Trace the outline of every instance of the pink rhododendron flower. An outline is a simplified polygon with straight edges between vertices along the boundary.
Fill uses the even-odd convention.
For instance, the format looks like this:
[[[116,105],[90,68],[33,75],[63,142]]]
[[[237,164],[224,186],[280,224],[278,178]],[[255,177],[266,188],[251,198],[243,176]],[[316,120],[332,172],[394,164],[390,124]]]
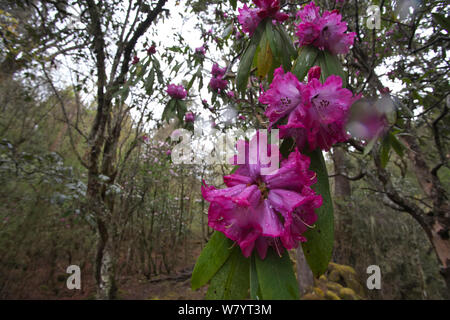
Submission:
[[[331,12],[325,11],[321,17],[319,13],[319,8],[312,2],[298,12],[296,16],[302,20],[297,26],[296,36],[298,37],[298,43],[300,46],[307,45],[312,45],[322,50],[327,50],[334,54],[345,54],[349,52],[349,47],[353,44],[356,33],[354,32],[346,33],[348,23],[341,21],[342,17],[335,9]]]
[[[253,8],[249,8],[245,3],[243,7],[238,9],[239,13],[238,18],[239,23],[242,25],[242,29],[246,34],[247,32],[250,36],[253,35],[253,34],[261,20],[257,14],[258,10],[258,9]]]
[[[223,178],[227,188],[221,189],[206,185],[202,186],[202,194],[206,201],[210,202],[208,214],[208,225],[212,228],[221,232],[239,245],[244,256],[249,257],[255,247],[262,260],[266,255],[268,246],[273,246],[280,255],[282,248],[290,249],[297,247],[299,243],[307,240],[302,234],[316,221],[317,217],[314,210],[322,205],[322,198],[309,187],[316,182],[315,174],[308,170],[311,160],[296,150],[290,154],[288,159],[283,160],[279,169],[269,175],[261,175],[261,169],[271,164],[262,165],[259,156],[259,150],[261,134],[257,134],[252,140],[257,143],[238,142],[246,152],[246,164],[240,165],[236,172]],[[249,164],[249,153],[256,154],[256,164]],[[270,145],[266,149],[271,150]]]
[[[181,85],[169,84],[167,87],[166,91],[172,98],[179,99],[183,99],[187,96],[187,92],[185,88]]]
[[[204,45],[195,49],[195,53],[200,55],[204,55],[206,54],[206,50],[204,46]]]
[[[263,19],[269,17],[270,17],[277,21],[282,22],[288,19],[290,15],[283,13],[279,12],[280,9],[280,5],[278,0],[252,0],[259,9],[257,13],[260,18]]]
[[[243,31],[251,36],[254,32],[261,21],[266,18],[270,18],[276,22],[282,22],[288,19],[289,15],[285,13],[280,13],[280,5],[278,0],[255,0],[253,1],[257,8],[249,8],[245,3],[243,7],[238,9],[239,13],[238,20],[242,27]]]
[[[309,81],[307,85],[301,84],[295,76],[289,72],[284,74],[282,68],[278,68],[269,89],[258,99],[261,103],[269,105],[264,115],[269,117],[271,126],[283,117],[288,116],[288,124],[277,126],[280,130],[280,137],[295,137],[298,149],[303,150],[308,144],[310,151],[318,148],[329,150],[332,145],[338,142],[342,142],[348,139],[345,129],[350,107],[359,97],[354,97],[350,91],[342,87],[342,79],[334,75],[327,78],[324,84],[319,81],[320,69],[315,68],[308,73]]]
[[[276,122],[293,111],[302,101],[303,93],[305,89],[305,85],[299,82],[297,78],[291,72],[284,73],[283,68],[279,67],[274,72],[274,79],[270,85],[270,89],[265,92],[260,96],[259,101],[263,104],[267,104],[268,108],[266,109],[265,114],[269,119],[271,128],[275,122]]]
[[[223,79],[221,78],[223,77],[215,77],[210,80],[209,85],[212,90],[219,93],[226,89],[228,85],[228,81]]]
[[[329,150],[335,143],[347,141],[349,137],[345,130],[345,125],[348,119],[350,107],[359,97],[354,97],[349,89],[342,88],[342,80],[339,76],[330,75],[323,84],[317,79],[313,79],[307,84],[306,89],[305,100],[290,116],[286,125],[280,127],[280,136],[283,137],[287,135],[293,136],[296,140],[297,145],[301,150],[305,147],[307,141],[310,151],[318,148],[325,150]]]
[[[235,92],[233,91],[228,91],[227,94],[228,97],[232,99],[235,98]]]
[[[195,120],[195,114],[191,112],[187,112],[185,115],[185,122],[194,122]]]
[[[320,17],[319,7],[316,6],[314,2],[311,2],[311,3],[303,7],[303,9],[297,12],[296,17],[302,20],[302,22],[317,22],[320,20],[321,16]]]
[[[221,77],[225,75],[227,68],[220,68],[218,64],[216,63],[214,63],[212,68],[211,73],[213,77]]]

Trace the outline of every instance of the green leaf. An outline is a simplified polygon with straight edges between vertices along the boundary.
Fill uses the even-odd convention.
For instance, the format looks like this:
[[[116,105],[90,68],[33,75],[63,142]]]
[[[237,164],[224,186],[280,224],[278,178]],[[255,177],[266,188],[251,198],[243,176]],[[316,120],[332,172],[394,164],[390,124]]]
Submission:
[[[381,166],[383,168],[385,168],[389,160],[389,153],[391,145],[390,136],[391,135],[387,135],[383,140],[381,144],[380,156]]]
[[[286,50],[286,54],[287,52],[291,58],[292,57],[295,59],[297,56],[297,52],[292,42],[292,40],[290,37],[287,33],[283,26],[280,25],[276,25],[275,28],[276,32],[277,30],[278,32],[281,37],[283,45],[284,44]]]
[[[159,83],[162,84],[164,84],[164,78],[162,73],[161,68],[159,61],[155,58],[151,61],[153,61],[154,70],[156,71],[157,78]]]
[[[250,259],[243,256],[239,247],[234,247],[230,257],[215,275],[212,279],[207,292],[205,298],[209,300],[241,300],[247,298],[249,289],[249,275]]]
[[[237,4],[237,0],[230,0],[230,3],[234,11],[235,9],[236,11]]]
[[[437,13],[432,13],[433,19],[443,28],[448,32],[450,32],[450,17],[445,17],[444,15]]]
[[[255,54],[257,48],[258,48],[263,32],[264,25],[262,22],[257,28],[254,33],[251,39],[249,44],[241,58],[241,60],[237,71],[236,82],[237,90],[242,93],[245,91],[250,73],[251,68]]]
[[[162,120],[166,120],[169,121],[174,115],[175,117],[176,99],[171,99],[168,103],[163,112],[162,116]]]
[[[314,171],[317,175],[317,183],[312,186],[312,189],[322,196],[323,202],[322,206],[315,210],[318,217],[314,227],[303,234],[308,239],[302,245],[305,257],[315,277],[318,277],[326,271],[332,255],[334,236],[334,228],[333,205],[331,197],[327,170],[321,149],[317,149],[307,154],[311,160],[310,170]]]
[[[155,78],[155,70],[153,69],[152,68],[145,82],[145,89],[147,94],[150,95],[153,93],[153,89]]]
[[[217,99],[218,94],[217,92],[213,92],[212,95],[211,99],[211,103],[214,105]]]
[[[176,99],[175,107],[176,113],[181,124],[183,122],[185,114],[187,113],[187,108],[186,103],[185,101]]]
[[[221,36],[222,39],[226,39],[231,35],[233,28],[233,24],[229,24],[224,30]]]
[[[292,63],[291,58],[292,56],[295,60],[296,55],[297,57],[297,53],[294,48],[294,54],[292,54],[290,46],[292,46],[291,41],[292,40],[287,40],[290,42],[286,42],[282,37],[278,36],[276,36],[276,40],[278,44],[281,48],[282,53],[281,58],[283,69],[286,71],[291,70]]]
[[[314,64],[318,55],[319,51],[315,47],[309,46],[304,46],[300,48],[298,56],[292,68],[292,73],[297,77],[299,81],[303,81],[308,71]]]
[[[264,33],[261,40],[260,45],[260,49],[257,56],[257,71],[256,73],[258,77],[263,78],[267,75],[272,65],[273,60],[272,57],[272,53],[270,45],[265,33]]]
[[[322,52],[319,52],[318,57],[317,55],[316,63],[321,69],[320,82],[323,83],[324,83],[329,74],[327,68],[324,55],[323,56]]]
[[[196,72],[191,79],[188,84],[186,88],[187,91],[189,91],[192,87],[194,83],[195,79],[199,78],[202,74],[202,67],[199,67]]]
[[[271,82],[273,78],[273,71],[282,64],[284,70],[288,71],[291,67],[291,55],[289,49],[287,49],[287,45],[283,37],[275,26],[271,23],[266,23],[266,31],[265,35],[269,41],[270,46],[273,56],[272,67],[269,73],[269,82]],[[294,48],[295,55],[296,53]]]
[[[170,73],[170,74],[175,73],[175,75],[176,75],[183,64],[183,62],[181,63],[176,62],[175,66],[172,69]]]
[[[299,290],[297,281],[293,269],[292,263],[290,259],[288,251],[284,250],[284,251],[281,257],[277,254],[273,248],[269,246],[265,259],[261,260],[258,255],[255,259],[256,269],[258,279],[261,298],[265,300],[299,300]]]
[[[274,31],[274,27],[272,23],[266,23],[265,26],[265,35],[267,39],[269,42],[271,50],[275,59],[281,60],[282,56],[282,46],[280,46],[281,42],[277,41],[280,39],[276,39],[276,35]]]
[[[395,135],[391,132],[390,134],[389,132],[391,146],[398,155],[398,156],[402,157],[404,156],[404,152],[405,146],[399,141]]]
[[[191,279],[191,286],[193,290],[195,290],[206,284],[216,273],[227,260],[231,253],[230,247],[232,246],[233,242],[229,239],[221,232],[215,231],[197,260]]]
[[[124,85],[123,91],[121,93],[121,98],[124,102],[126,100],[130,92],[130,89],[128,85],[126,85],[125,87]]]
[[[347,87],[347,79],[344,71],[342,67],[341,63],[336,55],[333,55],[327,51],[322,52],[324,58],[325,64],[325,70],[321,69],[324,74],[324,79],[328,78],[331,75],[336,75],[341,77],[342,81],[343,87]]]
[[[255,256],[257,254],[254,252],[251,257],[250,266],[250,298],[254,300],[259,300],[261,295],[259,287],[259,284],[257,276]]]
[[[239,168],[240,166],[239,165],[235,165],[231,171],[230,174],[232,174],[236,172]]]

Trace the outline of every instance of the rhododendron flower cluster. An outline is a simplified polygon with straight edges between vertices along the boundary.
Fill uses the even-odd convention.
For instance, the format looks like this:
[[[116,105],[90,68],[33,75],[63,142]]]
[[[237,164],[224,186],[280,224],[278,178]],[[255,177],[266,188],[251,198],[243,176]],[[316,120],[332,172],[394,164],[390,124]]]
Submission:
[[[242,27],[243,31],[251,36],[254,32],[261,21],[266,18],[270,18],[275,21],[282,22],[288,19],[290,15],[280,12],[280,5],[278,0],[253,0],[253,2],[256,6],[256,8],[251,8],[244,4],[243,8],[238,9],[239,13],[238,20]]]
[[[179,99],[183,99],[187,96],[187,92],[185,88],[181,85],[169,84],[167,87],[166,91],[172,98]]]
[[[227,94],[227,96],[231,99],[235,98],[235,92],[233,91],[228,91]]]
[[[147,54],[150,55],[155,54],[156,52],[156,47],[155,45],[151,45],[147,50]]]
[[[226,72],[226,68],[220,68],[218,64],[216,63],[214,63],[212,68],[211,73],[213,77],[222,77],[224,76]]]
[[[239,245],[244,256],[249,257],[255,247],[261,259],[265,258],[269,246],[273,246],[280,255],[283,247],[289,249],[297,247],[300,242],[307,241],[303,234],[317,219],[314,210],[322,205],[322,197],[318,195],[309,187],[317,182],[315,173],[309,170],[310,159],[296,150],[289,155],[288,159],[283,160],[280,167],[267,175],[261,175],[261,169],[271,167],[271,163],[263,165],[261,160],[263,155],[259,152],[261,143],[266,143],[267,139],[261,139],[263,135],[259,132],[250,143],[243,141],[238,141],[238,150],[245,150],[245,164],[240,165],[234,173],[223,178],[227,188],[219,189],[205,184],[202,188],[202,195],[210,204],[208,215],[208,223],[210,227],[221,232]],[[255,164],[250,164],[250,157],[256,158]],[[240,158],[235,156],[234,163]],[[272,146],[266,147],[270,151]]]
[[[205,55],[206,53],[206,49],[204,45],[202,45],[202,46],[195,49],[195,53],[201,55]]]
[[[228,84],[228,81],[223,79],[220,77],[215,77],[217,78],[212,78],[209,83],[210,88],[214,91],[219,92],[219,93],[227,88]]]
[[[212,91],[219,92],[219,93],[226,89],[228,85],[228,81],[222,78],[225,74],[227,69],[225,68],[220,68],[217,63],[215,63],[212,68],[211,75],[212,73],[213,78],[210,80],[209,85]]]
[[[301,18],[301,22],[297,26],[296,36],[298,37],[298,43],[300,46],[307,45],[312,45],[322,50],[327,50],[334,54],[345,54],[349,52],[349,47],[353,44],[356,33],[354,32],[346,33],[347,29],[347,22],[341,21],[342,17],[335,9],[331,12],[325,11],[321,17],[319,12],[319,8],[312,2],[297,13],[297,18]]]
[[[332,75],[320,82],[322,68],[315,66],[308,71],[307,83],[301,83],[293,73],[284,71],[282,67],[275,69],[273,79],[268,90],[264,91],[261,83],[259,101],[267,106],[265,113],[269,120],[270,129],[279,128],[281,138],[294,138],[297,147],[281,163],[279,167],[273,164],[274,159],[271,155],[277,155],[276,159],[282,159],[278,147],[267,144],[267,136],[259,132],[249,141],[239,141],[237,145],[239,152],[233,159],[233,164],[239,166],[235,172],[224,177],[226,188],[220,189],[204,184],[202,188],[202,195],[210,204],[208,215],[208,226],[220,232],[240,246],[244,256],[249,257],[255,248],[261,258],[265,258],[269,246],[273,246],[279,255],[284,248],[289,249],[296,248],[300,242],[306,241],[304,234],[317,220],[315,210],[322,205],[322,196],[315,193],[310,187],[317,182],[316,174],[309,170],[310,158],[300,153],[301,151],[328,150],[336,143],[346,141],[349,137],[346,130],[352,104],[361,97],[354,96],[351,91],[342,87],[342,78],[336,75]],[[297,17],[302,21],[295,27],[299,45],[311,45],[334,54],[346,54],[354,41],[355,33],[347,33],[347,25],[337,11],[319,13],[319,8],[312,2],[298,12]],[[252,36],[261,21],[271,19],[273,23],[285,21],[289,15],[280,12],[280,4],[278,0],[253,0],[254,7],[248,7],[246,3],[239,11],[238,19],[244,32]],[[210,88],[217,92],[223,92],[229,83],[224,78],[226,70],[214,64],[211,72],[213,76],[209,84]],[[235,95],[230,91],[227,95],[232,99]],[[238,120],[246,120],[245,116],[239,115]],[[376,122],[374,131],[381,127]],[[237,163],[245,159],[244,164]]]
[[[194,122],[195,120],[195,114],[191,112],[187,112],[185,115],[185,122]]]
[[[342,88],[342,80],[339,76],[331,75],[323,84],[319,81],[320,73],[320,67],[312,68],[308,74],[309,83],[303,84],[290,72],[285,73],[281,67],[274,71],[274,78],[269,89],[260,96],[259,101],[268,105],[265,115],[269,118],[271,127],[283,117],[288,116],[287,124],[278,126],[281,138],[294,137],[298,148],[302,150],[307,146],[312,150],[319,148],[323,150],[329,150],[333,144],[346,141],[348,137],[345,128],[351,106],[360,96],[354,97],[349,89]]]

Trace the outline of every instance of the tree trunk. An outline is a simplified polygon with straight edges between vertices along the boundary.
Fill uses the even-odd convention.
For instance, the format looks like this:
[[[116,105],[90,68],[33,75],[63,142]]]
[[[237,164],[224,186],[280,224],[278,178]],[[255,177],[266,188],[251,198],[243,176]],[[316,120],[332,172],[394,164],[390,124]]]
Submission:
[[[427,231],[427,233],[434,248],[440,265],[440,273],[443,277],[447,287],[449,293],[450,295],[450,248],[449,229],[436,218],[435,218]]]
[[[346,154],[341,148],[337,147],[333,149],[332,157],[334,166],[334,171],[336,175],[334,178],[334,202],[336,222],[336,236],[335,247],[333,251],[333,256],[335,261],[342,264],[353,264],[351,260],[352,225],[353,221],[352,216],[352,206],[349,200],[351,193],[351,187],[350,182],[344,175],[348,174],[346,163]]]
[[[341,175],[334,176],[334,193],[335,197],[342,198],[346,199],[351,196],[351,188],[350,181],[345,177]],[[340,148],[338,147],[333,149],[332,157],[334,165],[335,174],[347,174],[346,161],[346,153]]]
[[[416,138],[411,135],[405,135],[401,138],[407,147],[407,154],[412,164],[418,182],[421,188],[430,201],[430,206],[432,206],[432,211],[424,215],[422,226],[425,230],[434,248],[440,264],[441,269],[440,272],[443,277],[450,293],[450,242],[449,238],[450,222],[450,206],[448,200],[448,195],[437,174],[431,170],[427,162],[424,154]]]
[[[115,259],[113,242],[103,221],[99,220],[98,225],[99,236],[98,243],[96,261],[97,299],[104,300],[115,299],[117,290],[115,279]]]

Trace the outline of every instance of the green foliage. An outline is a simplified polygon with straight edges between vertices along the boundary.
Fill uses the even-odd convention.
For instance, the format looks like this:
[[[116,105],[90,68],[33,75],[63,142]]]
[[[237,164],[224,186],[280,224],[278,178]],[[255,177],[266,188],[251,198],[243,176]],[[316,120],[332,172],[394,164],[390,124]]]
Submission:
[[[253,63],[254,57],[264,32],[264,23],[259,24],[252,37],[250,41],[241,58],[236,77],[236,87],[239,92],[243,93],[247,85],[248,80],[250,73],[251,67]]]
[[[328,178],[328,174],[321,150],[316,150],[307,154],[311,160],[310,170],[314,171],[317,175],[317,183],[312,186],[313,190],[322,196],[323,202],[322,206],[315,210],[318,218],[313,228],[309,229],[304,235],[307,239],[307,242],[301,244],[307,261],[314,275],[317,277],[325,272],[332,255],[334,240],[334,226],[333,207]]]
[[[256,271],[261,295],[261,299],[270,300],[299,300],[299,295],[298,284],[293,270],[288,251],[284,251],[280,257],[277,253],[274,248],[270,247],[268,249],[266,258],[262,261],[257,255],[255,258]]]
[[[450,32],[450,17],[446,17],[442,14],[437,13],[433,13],[432,15],[434,20],[444,29],[448,32]]]
[[[215,231],[207,244],[203,250],[200,256],[197,260],[191,279],[191,285],[193,290],[195,290],[206,284],[216,273],[228,259],[232,251],[231,249],[232,241],[224,236],[222,232]]]
[[[249,273],[250,259],[243,256],[239,247],[234,247],[228,260],[220,268],[211,280],[205,299],[216,300],[243,300],[248,296],[249,284]]]
[[[256,269],[256,262],[257,256],[256,258],[256,253],[253,253],[251,257],[250,268],[250,274],[249,278],[250,284],[250,298],[253,300],[258,300],[261,298],[261,294],[260,290],[258,277]]]
[[[296,75],[299,81],[303,81],[309,70],[314,64],[319,53],[319,52],[315,47],[311,46],[304,46],[299,49],[298,57],[294,63],[291,72]]]

